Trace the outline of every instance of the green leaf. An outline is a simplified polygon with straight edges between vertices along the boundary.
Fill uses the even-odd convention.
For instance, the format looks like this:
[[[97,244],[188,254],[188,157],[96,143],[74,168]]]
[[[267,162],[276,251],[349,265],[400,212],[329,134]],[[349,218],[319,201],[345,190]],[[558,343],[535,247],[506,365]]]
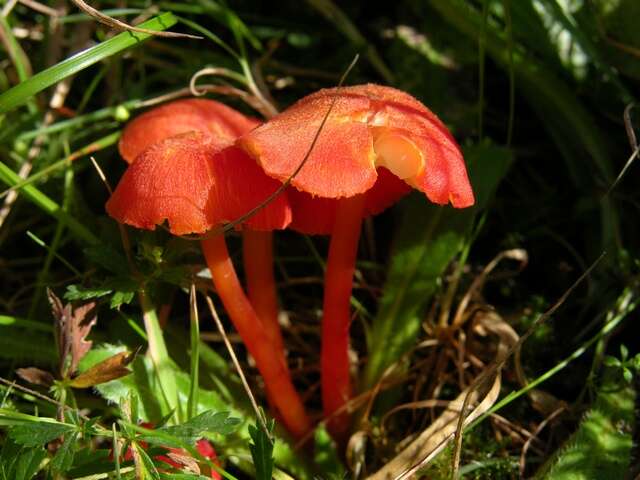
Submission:
[[[53,471],[63,473],[67,471],[72,465],[76,449],[76,443],[80,432],[73,432],[65,437],[65,439],[62,445],[58,450],[51,462],[51,467]]]
[[[46,422],[32,422],[14,426],[9,431],[9,436],[17,443],[24,446],[29,447],[41,446],[76,429],[75,425],[70,425],[57,422]]]
[[[90,299],[103,297],[111,293],[113,291],[111,289],[103,287],[91,288],[85,288],[78,285],[68,285],[64,297],[65,300],[73,301],[78,300],[86,300]]]
[[[6,477],[14,480],[29,480],[33,478],[39,470],[42,462],[47,457],[47,452],[42,448],[32,448],[28,449],[22,449],[21,453],[17,460],[16,465],[15,472],[13,477]]]
[[[187,445],[193,445],[198,439],[202,438],[204,433],[217,433],[223,435],[227,435],[236,431],[240,423],[240,419],[229,417],[229,412],[215,412],[210,410],[199,415],[182,424],[173,426],[163,427],[155,430],[163,435],[157,437],[151,434],[143,435],[140,438],[145,441],[156,444],[167,445],[167,435],[180,442]],[[181,446],[177,443],[170,446]]]
[[[606,356],[603,361],[604,365],[611,367],[619,367],[622,365],[621,364],[620,360],[614,357],[610,356]]]
[[[130,304],[133,300],[135,296],[135,291],[131,290],[127,291],[115,291],[112,296],[110,303],[110,309],[116,309],[125,304]]]
[[[59,204],[43,193],[33,185],[25,185],[20,191],[20,195],[38,207],[44,212],[56,219],[62,224],[68,227],[71,232],[87,244],[95,244],[99,243],[98,238],[83,224],[78,220],[67,213]],[[0,162],[0,181],[11,187],[18,185],[24,180],[3,162]]]
[[[593,406],[586,414],[577,431],[566,444],[537,474],[536,478],[552,480],[609,479],[624,479],[630,465],[633,442],[632,434],[636,420],[634,413],[634,404],[636,393],[632,385],[622,383],[614,372],[608,372],[600,388]]]
[[[274,463],[273,458],[273,453],[274,445],[269,435],[263,429],[253,425],[249,425],[249,431],[252,441],[250,445],[251,454],[256,472],[254,477],[258,480],[271,480],[272,476]],[[272,418],[268,423],[267,427],[270,433],[272,433],[275,423]]]
[[[320,470],[322,478],[333,479],[341,479],[346,478],[346,471],[339,457],[335,443],[323,425],[319,425],[314,432],[314,462]]]
[[[625,361],[628,357],[629,352],[627,347],[623,344],[620,345],[620,350],[621,358],[622,362],[626,362]]]
[[[159,473],[150,457],[140,445],[136,444],[133,448],[135,448],[140,457],[141,461],[141,468],[143,473],[142,478],[146,479],[150,479],[159,480],[160,478]]]
[[[98,62],[114,55],[149,38],[150,34],[131,32],[122,32],[114,37],[93,47],[83,51],[35,75],[0,95],[0,114],[7,112],[26,102],[29,98],[48,87]],[[161,31],[171,27],[176,23],[175,17],[170,13],[165,13],[138,25],[140,28]]]

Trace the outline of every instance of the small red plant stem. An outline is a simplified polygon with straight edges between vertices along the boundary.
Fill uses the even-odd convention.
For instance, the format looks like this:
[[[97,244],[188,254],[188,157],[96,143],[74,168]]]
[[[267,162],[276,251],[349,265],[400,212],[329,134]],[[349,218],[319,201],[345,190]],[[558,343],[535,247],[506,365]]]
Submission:
[[[243,258],[247,287],[247,293],[250,301],[257,315],[261,319],[274,347],[278,351],[284,352],[283,340],[278,320],[279,311],[273,264],[273,236],[271,231],[258,231],[246,229],[242,232],[243,244]]]
[[[322,323],[321,378],[324,417],[330,416],[350,399],[351,391],[349,355],[350,302],[354,271],[366,195],[361,195],[339,200],[335,224],[331,238],[325,276],[323,318]],[[347,412],[334,416],[328,423],[328,429],[337,440],[343,440],[349,426],[349,416]]]
[[[265,328],[252,307],[242,288],[228,253],[224,236],[216,235],[201,242],[206,261],[211,273],[215,288],[226,310],[249,352],[253,357],[264,380],[269,396],[273,401],[286,427],[295,438],[300,439],[311,429],[311,423],[306,413],[301,399],[292,383],[282,352],[274,349]]]

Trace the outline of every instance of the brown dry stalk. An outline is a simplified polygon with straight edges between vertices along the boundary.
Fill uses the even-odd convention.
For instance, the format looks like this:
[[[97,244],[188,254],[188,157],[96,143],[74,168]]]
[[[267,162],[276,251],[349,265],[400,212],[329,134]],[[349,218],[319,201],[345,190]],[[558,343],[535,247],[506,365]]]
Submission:
[[[102,13],[85,2],[81,0],[71,0],[75,5],[84,12],[99,22],[108,26],[111,28],[163,37],[178,38],[201,39],[204,37],[188,34],[153,30],[132,26],[126,23]]]
[[[519,470],[520,478],[524,478],[524,474],[526,466],[526,455],[528,450],[532,443],[546,426],[550,422],[560,414],[566,410],[566,406],[562,406],[557,409],[541,422],[532,434],[527,440],[523,446],[519,461]]]

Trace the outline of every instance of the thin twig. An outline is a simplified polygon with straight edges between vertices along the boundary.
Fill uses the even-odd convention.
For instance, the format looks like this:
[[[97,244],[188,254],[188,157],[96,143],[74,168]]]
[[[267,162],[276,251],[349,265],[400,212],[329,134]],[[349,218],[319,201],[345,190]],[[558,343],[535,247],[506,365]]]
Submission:
[[[48,16],[57,18],[61,15],[59,11],[55,9],[38,2],[31,0],[17,0],[22,4],[33,10]]]
[[[104,14],[98,10],[81,0],[71,0],[77,7],[96,20],[112,28],[163,37],[176,38],[202,39],[203,37],[195,35],[181,33],[161,31],[152,30],[133,26],[114,18]]]
[[[635,132],[631,118],[631,111],[636,105],[635,103],[631,103],[624,109],[623,117],[626,133],[631,147],[632,153],[626,162],[623,168],[617,177],[607,191],[605,197],[609,195],[619,182],[640,152],[640,145],[638,144]]]
[[[87,416],[82,414],[79,410],[73,408],[68,405],[64,404],[42,394],[36,391],[23,386],[19,384],[14,381],[10,381],[0,376],[0,383],[4,384],[11,388],[14,388],[28,394],[61,408],[77,413],[80,417],[86,420],[90,420]]]
[[[565,411],[566,406],[561,406],[552,413],[545,419],[541,422],[524,444],[522,450],[519,461],[519,470],[520,478],[524,478],[524,474],[526,466],[526,455],[529,448],[533,441],[536,440],[541,431],[545,428],[547,424],[555,418],[561,413]]]
[[[17,4],[18,0],[8,0],[5,4],[1,12],[0,13],[1,16],[5,18],[9,15],[15,6]]]
[[[113,190],[104,173],[99,165],[93,156],[90,156],[90,160],[93,166],[97,172],[99,177],[105,186],[111,196],[113,194]]]

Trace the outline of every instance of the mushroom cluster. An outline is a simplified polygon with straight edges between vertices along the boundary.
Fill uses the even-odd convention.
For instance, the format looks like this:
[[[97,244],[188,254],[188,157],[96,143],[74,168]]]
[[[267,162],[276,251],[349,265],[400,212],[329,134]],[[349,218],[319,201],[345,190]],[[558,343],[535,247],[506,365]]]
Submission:
[[[288,227],[306,234],[331,235],[325,278],[320,362],[323,409],[330,431],[340,440],[349,429],[348,415],[343,407],[351,396],[349,350],[350,300],[362,219],[386,209],[413,189],[423,192],[432,203],[463,208],[475,203],[461,151],[447,128],[432,112],[412,96],[392,88],[373,84],[321,90],[304,98],[263,124],[210,100],[182,100],[148,111],[126,127],[119,147],[124,158],[132,162],[107,205],[108,213],[122,223],[149,230],[166,221],[172,234],[205,233],[224,223],[234,221],[261,203],[289,180],[290,186],[239,226],[244,232],[244,255],[249,297],[244,293],[228,254],[223,235],[211,235],[202,240],[202,248],[218,294],[264,379],[268,398],[290,433],[299,438],[311,429],[311,423],[294,388],[285,361],[283,342],[277,322],[278,305],[273,279],[271,231]],[[308,152],[316,137],[314,148]]]

